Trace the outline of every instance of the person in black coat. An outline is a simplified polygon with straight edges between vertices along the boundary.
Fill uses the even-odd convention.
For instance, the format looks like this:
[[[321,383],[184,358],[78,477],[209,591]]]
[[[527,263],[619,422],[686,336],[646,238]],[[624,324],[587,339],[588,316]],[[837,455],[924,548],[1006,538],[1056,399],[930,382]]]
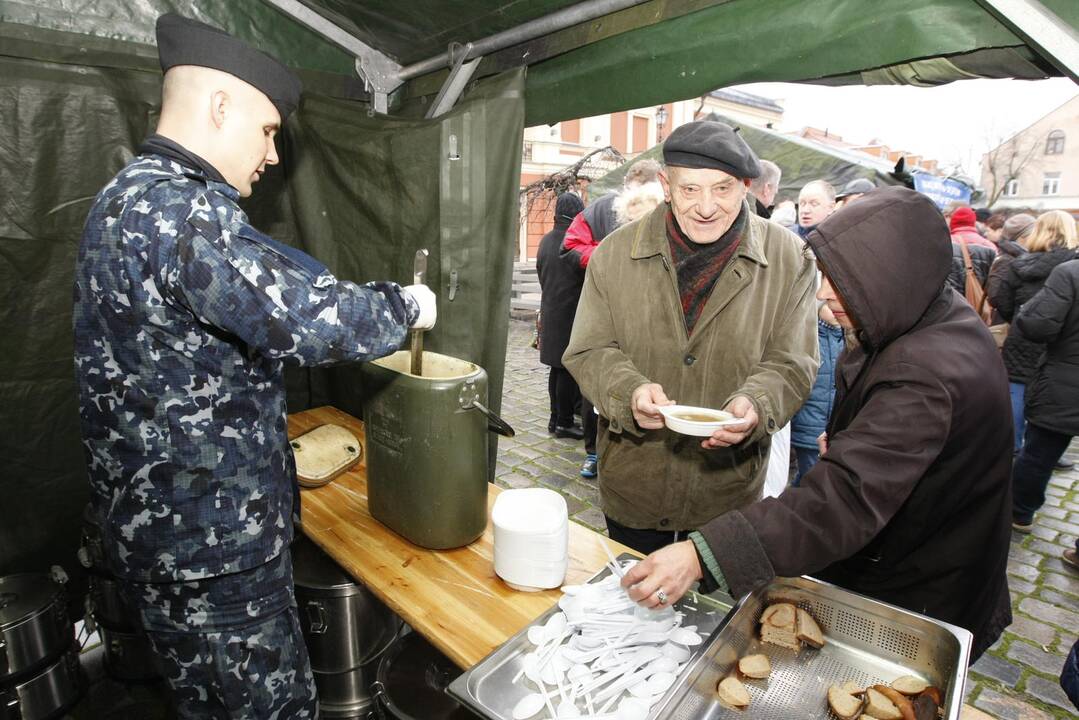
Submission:
[[[1053,269],[1041,290],[1022,307],[1014,322],[1014,329],[1032,341],[1045,344],[1045,355],[1027,389],[1026,402],[1027,433],[1024,445],[1016,459],[1013,469],[1013,528],[1029,533],[1035,512],[1044,504],[1045,490],[1055,464],[1062,456],[1074,436],[1079,435],[1079,260],[1071,260]]]
[[[570,258],[560,256],[560,250],[566,231],[573,220],[584,208],[584,203],[576,193],[568,192],[559,195],[556,202],[554,228],[542,238],[537,254],[537,269],[541,290],[539,345],[541,363],[550,367],[549,388],[551,413],[547,430],[556,436],[577,439],[583,438],[583,430],[573,422],[574,408],[580,395],[576,381],[562,365],[561,357],[567,347],[580,294],[584,271]]]
[[[1002,242],[1002,257],[994,268],[987,288],[988,300],[1004,322],[1011,322],[1021,306],[1028,301],[1041,289],[1050,273],[1056,266],[1077,257],[1075,249],[1068,244],[1075,242],[1075,225],[1069,215],[1060,211],[1051,211],[1039,217],[1024,244],[1029,251],[1007,260],[1003,256],[1010,252]],[[1009,332],[1002,349],[1002,358],[1008,373],[1015,429],[1015,451],[1019,452],[1024,442],[1026,423],[1024,415],[1026,385],[1032,380],[1045,347],[1013,331]]]

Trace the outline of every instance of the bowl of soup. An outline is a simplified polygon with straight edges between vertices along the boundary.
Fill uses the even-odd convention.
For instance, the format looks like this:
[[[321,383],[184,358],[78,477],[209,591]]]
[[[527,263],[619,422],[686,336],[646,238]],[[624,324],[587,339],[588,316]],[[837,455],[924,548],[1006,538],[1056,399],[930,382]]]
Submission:
[[[664,417],[666,426],[673,431],[683,434],[702,437],[710,436],[722,427],[741,424],[744,420],[722,410],[684,405],[672,405],[659,408]]]

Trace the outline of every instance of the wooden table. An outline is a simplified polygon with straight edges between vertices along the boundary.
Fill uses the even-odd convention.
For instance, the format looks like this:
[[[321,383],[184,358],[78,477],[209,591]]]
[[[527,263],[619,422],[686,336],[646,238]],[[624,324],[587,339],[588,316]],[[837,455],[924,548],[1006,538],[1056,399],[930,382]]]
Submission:
[[[371,517],[367,507],[366,466],[364,461],[322,488],[301,490],[303,532],[412,627],[464,670],[474,665],[549,608],[561,596],[558,589],[532,593],[514,591],[493,573],[493,535],[490,520],[482,537],[465,547],[445,552],[417,547]],[[595,574],[608,560],[598,541],[607,541],[615,554],[634,551],[571,521],[569,539],[569,565],[565,583],[580,583]],[[363,422],[333,407],[322,407],[289,416],[288,431],[290,439],[323,424],[332,423],[349,428],[367,450]],[[965,705],[960,720],[992,720],[990,715]],[[501,488],[489,485],[488,513]]]
[[[480,538],[464,548],[438,551],[418,547],[372,518],[368,510],[366,466],[364,461],[322,488],[301,490],[303,532],[384,603],[461,668],[471,667],[552,606],[562,594],[558,589],[532,593],[513,590],[494,574],[493,564],[493,533],[489,517],[490,508],[501,489],[489,484],[487,529]],[[569,563],[565,583],[581,583],[601,569],[608,559],[599,542],[607,541],[615,555],[632,550],[572,521],[569,525]],[[333,407],[324,407],[289,415],[288,431],[290,439],[321,425],[332,423],[348,428],[366,448],[363,422]]]

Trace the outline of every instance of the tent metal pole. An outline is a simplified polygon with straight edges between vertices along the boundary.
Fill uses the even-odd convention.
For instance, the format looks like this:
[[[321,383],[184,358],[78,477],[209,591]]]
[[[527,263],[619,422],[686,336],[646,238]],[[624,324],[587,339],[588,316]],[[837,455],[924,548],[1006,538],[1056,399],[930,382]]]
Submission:
[[[981,6],[1074,81],[1079,84],[1079,33],[1038,0],[976,0]]]
[[[388,113],[388,95],[403,83],[399,78],[401,66],[385,54],[373,48],[297,0],[263,0],[267,3],[356,58],[355,65],[357,73],[364,81],[366,88],[371,94],[375,111],[384,114]]]
[[[606,15],[640,4],[649,0],[586,0],[545,16],[527,22],[494,35],[471,42],[472,48],[469,57],[482,56]],[[449,51],[436,56],[402,67],[398,77],[404,81],[447,67],[450,61]]]

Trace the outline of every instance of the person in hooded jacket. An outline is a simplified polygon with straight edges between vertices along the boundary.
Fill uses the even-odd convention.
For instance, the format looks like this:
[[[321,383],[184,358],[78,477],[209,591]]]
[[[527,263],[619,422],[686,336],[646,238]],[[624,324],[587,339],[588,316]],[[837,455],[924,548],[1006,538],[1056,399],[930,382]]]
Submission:
[[[1001,266],[996,268],[987,289],[988,300],[1004,322],[1011,322],[1018,310],[1040,290],[1052,270],[1062,263],[1076,258],[1077,239],[1074,220],[1064,211],[1050,211],[1039,216],[1024,243],[1028,251],[1010,260],[1001,260]],[[1002,347],[1002,357],[1008,373],[1015,431],[1014,451],[1019,452],[1024,442],[1026,423],[1024,415],[1026,385],[1033,379],[1045,346],[1011,330]],[[1009,253],[1009,249],[1002,242],[1002,252]]]
[[[775,576],[812,575],[850,590],[970,629],[974,636],[971,661],[980,656],[1012,621],[1006,570],[1009,549],[1011,428],[1006,375],[989,330],[966,302],[945,284],[950,248],[948,229],[930,199],[904,187],[874,189],[845,211],[829,216],[807,238],[824,276],[818,298],[826,301],[842,326],[857,337],[859,343],[841,356],[837,372],[837,394],[821,459],[802,479],[800,487],[716,517],[689,535],[689,540],[659,549],[626,573],[622,583],[639,604],[655,608],[660,597],[672,603],[699,579],[702,591],[726,590],[735,598],[768,584]]]
[[[583,437],[583,430],[573,422],[574,408],[580,394],[576,381],[562,365],[561,358],[568,343],[580,294],[583,272],[571,261],[560,256],[560,249],[567,229],[576,216],[584,209],[584,203],[578,195],[572,192],[564,192],[557,197],[553,229],[542,237],[538,250],[536,262],[541,292],[541,303],[539,329],[540,342],[539,347],[541,363],[550,367],[549,377],[550,415],[548,431],[556,436],[579,439]]]
[[[1045,347],[1045,354],[1027,388],[1026,399],[1027,428],[1025,442],[1016,459],[1013,470],[1013,527],[1022,532],[1030,532],[1035,512],[1044,504],[1046,488],[1055,463],[1061,458],[1074,436],[1079,435],[1079,260],[1072,260],[1056,266],[1049,275],[1042,289],[1023,305],[1014,322],[1014,329],[1028,339]]]

